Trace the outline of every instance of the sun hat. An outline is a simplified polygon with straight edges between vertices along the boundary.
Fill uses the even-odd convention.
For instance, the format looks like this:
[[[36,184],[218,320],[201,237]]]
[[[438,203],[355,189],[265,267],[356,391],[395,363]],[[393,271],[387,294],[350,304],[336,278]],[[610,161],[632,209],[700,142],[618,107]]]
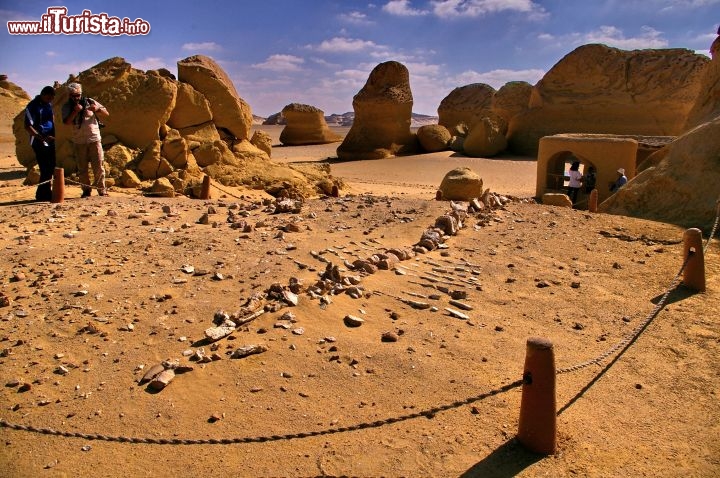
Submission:
[[[623,168],[619,168],[617,171],[619,174],[624,175],[625,175],[625,169]]]

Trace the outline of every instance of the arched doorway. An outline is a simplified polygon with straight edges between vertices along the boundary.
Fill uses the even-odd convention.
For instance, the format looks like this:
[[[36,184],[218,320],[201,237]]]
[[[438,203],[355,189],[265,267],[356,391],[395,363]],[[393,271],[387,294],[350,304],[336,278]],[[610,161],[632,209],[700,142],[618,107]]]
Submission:
[[[579,154],[569,150],[565,150],[557,153],[550,157],[547,163],[546,178],[546,192],[567,193],[567,189],[569,181],[568,171],[574,161],[580,161],[580,166],[579,170],[585,179],[591,167],[595,170],[597,169],[593,162]],[[582,208],[587,208],[587,197],[590,193],[586,189],[584,183],[578,196],[578,200],[575,206]]]

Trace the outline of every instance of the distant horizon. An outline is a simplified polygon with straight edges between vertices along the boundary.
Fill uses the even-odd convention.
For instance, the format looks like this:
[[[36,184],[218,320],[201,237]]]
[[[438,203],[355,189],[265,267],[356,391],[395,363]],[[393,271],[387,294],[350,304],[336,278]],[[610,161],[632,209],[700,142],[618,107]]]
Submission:
[[[240,97],[248,103],[255,115],[266,118],[291,103],[310,104],[329,114],[352,111],[352,98],[363,87],[372,69],[383,61],[396,60],[409,68],[414,113],[437,117],[438,104],[455,88],[475,83],[486,83],[497,90],[509,81],[526,81],[534,86],[554,65],[580,45],[599,43],[625,50],[683,48],[707,55],[718,30],[717,13],[720,0],[603,0],[588,2],[566,2],[551,0],[382,0],[378,3],[342,0],[235,2],[223,0],[207,3],[160,0],[152,2],[133,0],[112,4],[98,0],[72,0],[60,3],[70,26],[78,27],[78,34],[11,34],[9,22],[57,27],[60,17],[47,14],[52,5],[36,0],[4,0],[0,12],[3,28],[0,43],[3,53],[3,74],[34,97],[44,85],[66,82],[69,75],[75,75],[109,58],[120,56],[138,70],[166,69],[177,75],[177,61],[199,53],[213,58],[229,75]],[[143,32],[101,34],[98,26],[109,27],[108,18],[119,25],[144,24]]]

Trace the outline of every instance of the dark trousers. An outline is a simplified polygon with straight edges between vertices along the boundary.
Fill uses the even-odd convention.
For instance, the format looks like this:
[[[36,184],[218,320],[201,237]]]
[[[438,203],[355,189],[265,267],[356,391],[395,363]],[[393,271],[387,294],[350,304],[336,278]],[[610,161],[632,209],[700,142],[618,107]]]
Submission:
[[[568,195],[571,199],[573,204],[577,203],[577,199],[578,193],[580,188],[568,187]]]
[[[40,183],[37,188],[36,193],[36,200],[41,201],[51,201],[52,197],[52,191],[50,182],[43,184],[45,181],[52,180],[56,163],[56,158],[54,142],[48,142],[46,146],[41,140],[37,139],[33,141],[32,147],[35,153],[40,172]]]

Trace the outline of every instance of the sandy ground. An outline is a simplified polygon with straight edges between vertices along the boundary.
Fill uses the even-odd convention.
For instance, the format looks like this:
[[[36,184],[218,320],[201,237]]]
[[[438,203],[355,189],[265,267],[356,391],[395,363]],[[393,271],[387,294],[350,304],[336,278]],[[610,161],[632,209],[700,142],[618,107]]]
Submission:
[[[615,347],[647,318],[681,266],[683,230],[667,224],[517,202],[489,213],[473,214],[445,248],[402,262],[398,268],[360,277],[361,298],[338,294],[327,304],[307,293],[330,263],[339,267],[344,277],[359,275],[344,264],[391,248],[411,246],[450,204],[431,200],[442,176],[458,163],[472,165],[493,191],[526,199],[534,194],[534,163],[524,158],[470,159],[444,154],[356,163],[331,162],[332,173],[348,180],[352,195],[307,201],[298,214],[272,214],[247,197],[238,199],[214,190],[211,201],[142,198],[113,189],[109,197],[80,199],[80,189],[68,188],[64,204],[33,203],[34,188],[22,187],[22,173],[7,142],[0,144],[0,292],[10,304],[0,308],[0,419],[12,423],[114,437],[197,440],[230,439],[238,444],[163,445],[68,438],[1,428],[0,476],[25,477],[96,476],[402,476],[413,477],[720,476],[720,360],[720,271],[717,241],[706,250],[707,293],[700,294],[679,286],[644,332],[615,362],[610,359],[557,377],[558,452],[550,457],[528,453],[516,442],[521,387],[478,399],[521,378],[527,338],[540,335],[554,342],[558,369],[585,362]],[[302,282],[298,305],[263,314],[214,344],[202,340],[217,311],[237,312],[254,293],[267,291],[274,282],[287,287],[293,278]],[[157,394],[137,382],[151,366],[169,358],[193,367]],[[318,147],[274,148],[275,161],[321,161],[334,156],[334,145]],[[466,295],[467,320],[451,316],[448,290]],[[243,358],[229,358],[232,352],[247,345],[265,345],[268,351]],[[186,355],[201,349],[220,358],[207,364],[193,361]],[[231,228],[227,218],[241,214],[253,228],[248,232]],[[349,314],[365,319],[361,327],[348,327],[343,320]],[[424,301],[438,310],[411,308],[409,300]],[[385,332],[395,333],[395,343],[381,340]],[[210,223],[197,223],[208,212]]]

